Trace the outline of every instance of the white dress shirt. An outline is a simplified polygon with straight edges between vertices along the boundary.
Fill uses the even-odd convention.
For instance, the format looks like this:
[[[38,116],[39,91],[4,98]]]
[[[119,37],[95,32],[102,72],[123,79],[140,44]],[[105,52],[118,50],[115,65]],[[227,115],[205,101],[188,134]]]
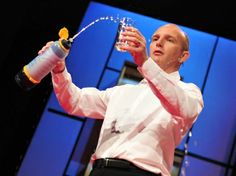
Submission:
[[[180,144],[181,140],[197,118],[203,107],[203,99],[200,89],[195,85],[191,83],[185,83],[180,80],[179,71],[168,74],[161,69],[150,57],[142,66],[138,68],[144,78],[138,85],[122,85],[104,90],[99,90],[95,88],[79,88],[72,83],[71,75],[66,70],[60,74],[56,74],[52,73],[53,84],[55,93],[62,107],[70,114],[81,116],[85,116],[98,119],[104,119],[101,129],[97,147],[93,155],[92,160],[100,158],[118,158],[125,159],[133,163],[143,169],[155,173],[162,173],[163,176],[169,176],[172,168],[175,148]]]

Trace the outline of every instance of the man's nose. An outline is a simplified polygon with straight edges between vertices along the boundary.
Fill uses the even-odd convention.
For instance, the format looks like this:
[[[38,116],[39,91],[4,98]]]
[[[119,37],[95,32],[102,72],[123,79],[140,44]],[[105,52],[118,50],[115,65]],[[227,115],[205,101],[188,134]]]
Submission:
[[[162,47],[164,42],[162,39],[158,39],[156,43],[157,48],[158,47]]]

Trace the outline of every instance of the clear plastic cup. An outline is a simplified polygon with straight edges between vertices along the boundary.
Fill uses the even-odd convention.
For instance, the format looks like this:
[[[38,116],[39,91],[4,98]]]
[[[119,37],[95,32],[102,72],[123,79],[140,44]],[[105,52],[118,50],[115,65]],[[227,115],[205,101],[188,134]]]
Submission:
[[[130,18],[128,17],[125,17],[121,18],[121,19],[119,23],[117,34],[115,47],[118,51],[123,52],[125,52],[125,50],[123,50],[119,47],[121,46],[125,46],[123,45],[127,46],[128,44],[128,42],[121,39],[121,33],[125,31],[125,27],[128,26],[132,26],[134,25],[134,21]]]

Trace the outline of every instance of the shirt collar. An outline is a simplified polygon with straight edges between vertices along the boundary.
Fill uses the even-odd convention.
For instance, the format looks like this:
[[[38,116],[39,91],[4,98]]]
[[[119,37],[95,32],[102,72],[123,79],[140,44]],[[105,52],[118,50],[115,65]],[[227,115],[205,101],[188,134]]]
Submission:
[[[181,80],[180,79],[180,76],[179,71],[177,71],[167,74],[177,81]]]
[[[171,73],[168,73],[163,70],[157,63],[156,65],[165,76],[176,81],[179,81],[180,79],[180,75],[178,70]],[[150,56],[149,60],[150,59],[155,63],[151,58]]]

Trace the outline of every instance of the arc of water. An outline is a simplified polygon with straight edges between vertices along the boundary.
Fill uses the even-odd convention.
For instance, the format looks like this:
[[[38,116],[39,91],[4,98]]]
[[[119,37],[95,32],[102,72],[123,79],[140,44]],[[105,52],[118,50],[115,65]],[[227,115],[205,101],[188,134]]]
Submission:
[[[106,20],[110,20],[116,23],[118,20],[119,22],[119,17],[118,16],[115,18],[111,16],[110,17],[108,16],[104,17],[101,17],[93,21],[86,26],[84,27],[77,33],[71,38],[70,39],[69,38],[70,42],[74,42],[72,41],[77,37],[88,28],[90,27],[96,23],[100,21]]]

